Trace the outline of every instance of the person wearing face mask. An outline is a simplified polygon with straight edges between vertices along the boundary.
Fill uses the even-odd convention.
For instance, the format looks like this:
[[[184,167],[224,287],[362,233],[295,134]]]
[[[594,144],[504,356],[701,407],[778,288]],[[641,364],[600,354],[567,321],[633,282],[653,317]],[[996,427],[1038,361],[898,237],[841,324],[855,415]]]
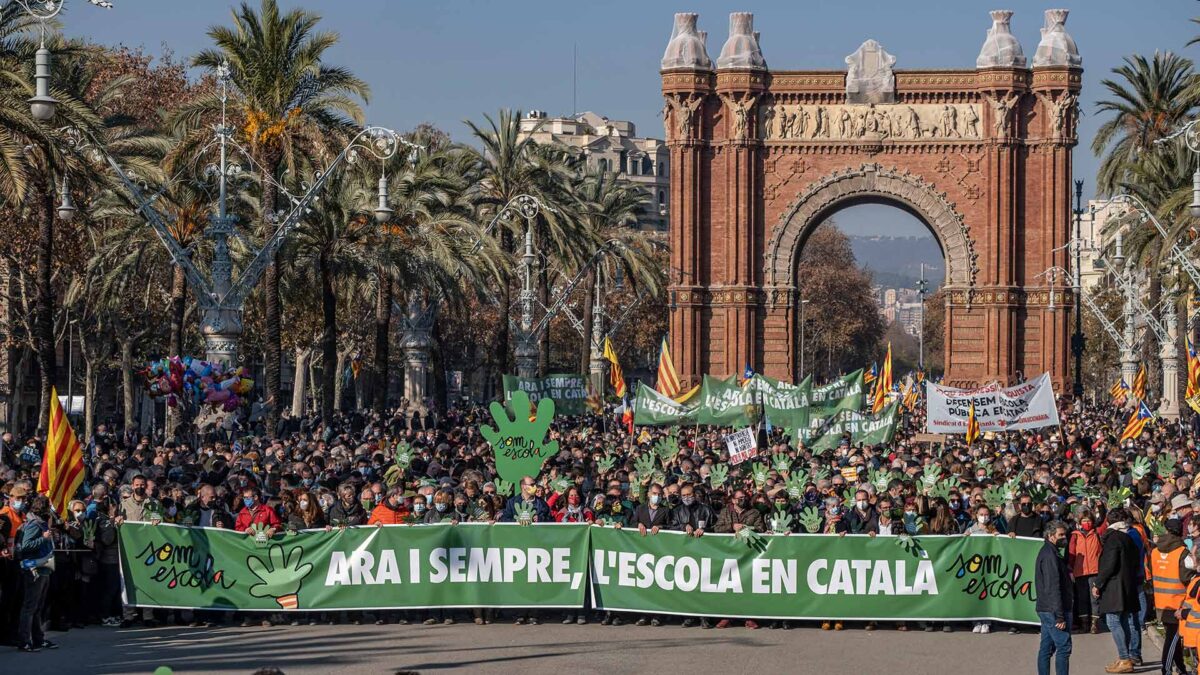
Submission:
[[[969,536],[996,536],[1000,533],[990,508],[982,503],[975,510],[974,522],[962,533]],[[991,621],[974,621],[972,633],[988,634],[991,632]]]
[[[14,556],[14,546],[16,537],[24,522],[28,496],[28,490],[22,485],[16,485],[9,491],[7,503],[0,509],[0,642],[8,644],[16,644],[17,634],[17,618],[20,612],[22,587],[19,565]]]
[[[636,525],[641,535],[656,534],[662,529],[668,528],[670,523],[670,510],[665,502],[663,486],[656,483],[647,488],[645,501],[637,505],[634,510],[631,524]],[[661,625],[662,619],[656,615],[640,616],[635,625],[642,626],[649,625],[657,627]]]
[[[143,475],[137,474],[131,481],[131,491],[129,496],[121,500],[119,514],[116,520],[118,526],[125,521],[146,522],[152,507],[151,501],[148,496],[147,487],[147,480]]]
[[[1009,534],[1017,536],[1035,538],[1043,538],[1044,523],[1040,515],[1034,512],[1033,498],[1028,493],[1021,493],[1017,498],[1017,514],[1007,519],[1007,529]]]
[[[1095,529],[1092,513],[1086,509],[1077,514],[1078,529],[1071,532],[1068,548],[1068,563],[1071,568],[1076,593],[1075,618],[1080,632],[1089,630],[1094,634],[1099,633],[1099,611],[1091,590],[1098,570],[1101,548],[1099,536]]]
[[[736,489],[728,505],[720,513],[716,524],[712,530],[716,533],[731,533],[735,534],[743,528],[748,528],[755,532],[763,532],[765,528],[763,517],[759,511],[751,507],[749,497],[744,489]],[[722,619],[716,624],[716,628],[727,628],[731,623],[729,619]],[[758,629],[758,623],[752,620],[745,620],[745,627],[751,629]]]
[[[433,507],[426,512],[423,522],[426,524],[439,524],[443,522],[452,522],[454,519],[454,514],[452,510],[453,499],[452,495],[447,491],[443,490],[436,493],[433,500]]]
[[[501,518],[501,522],[516,522],[516,508],[519,503],[530,506],[533,510],[533,523],[553,522],[553,517],[545,500],[537,496],[537,488],[533,476],[524,476],[520,482],[520,493],[508,499]]]
[[[1066,561],[1066,552],[1069,538],[1067,525],[1060,521],[1052,521],[1045,526],[1044,544],[1039,550],[1035,565],[1036,612],[1041,623],[1041,641],[1037,659],[1039,675],[1050,675],[1050,658],[1054,656],[1055,674],[1062,675],[1068,672],[1072,643],[1070,630],[1074,600],[1074,588],[1070,576],[1070,569]]]
[[[1154,604],[1164,629],[1163,660],[1167,658],[1169,646],[1179,631],[1179,619],[1175,612],[1181,608],[1184,594],[1190,582],[1197,574],[1195,560],[1183,542],[1184,524],[1179,519],[1171,518],[1164,522],[1165,532],[1156,538],[1154,549],[1150,554],[1150,570],[1154,595]],[[1174,662],[1178,671],[1183,671],[1182,650],[1176,650]]]
[[[329,509],[327,515],[329,525],[335,527],[346,527],[366,524],[369,515],[360,502],[355,499],[356,492],[354,484],[349,482],[344,482],[338,486],[338,498]]]
[[[581,489],[573,485],[564,493],[555,493],[548,502],[556,522],[565,523],[592,523],[595,517],[592,511],[584,504]]]
[[[242,490],[242,508],[237,515],[234,527],[236,531],[251,535],[255,534],[253,526],[265,526],[267,538],[273,537],[282,524],[274,509],[262,503],[261,493],[257,487],[252,486]]]
[[[327,522],[325,516],[316,498],[310,493],[301,489],[294,492],[294,498],[286,515],[286,528],[290,531],[297,531],[311,529],[327,528]]]
[[[845,516],[845,521],[850,534],[865,534],[878,531],[879,512],[870,504],[867,491],[861,489],[856,492],[854,505]]]

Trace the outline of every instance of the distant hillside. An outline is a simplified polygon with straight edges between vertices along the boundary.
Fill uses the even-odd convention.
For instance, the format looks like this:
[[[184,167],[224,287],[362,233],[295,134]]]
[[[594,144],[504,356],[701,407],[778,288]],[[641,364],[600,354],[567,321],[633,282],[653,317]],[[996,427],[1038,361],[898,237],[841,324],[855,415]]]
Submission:
[[[939,285],[944,275],[944,261],[940,248],[932,237],[851,236],[850,241],[853,252],[859,264],[871,270],[877,283],[885,287],[914,287],[916,280],[920,278],[920,263],[926,263],[925,278],[929,280],[931,289]]]

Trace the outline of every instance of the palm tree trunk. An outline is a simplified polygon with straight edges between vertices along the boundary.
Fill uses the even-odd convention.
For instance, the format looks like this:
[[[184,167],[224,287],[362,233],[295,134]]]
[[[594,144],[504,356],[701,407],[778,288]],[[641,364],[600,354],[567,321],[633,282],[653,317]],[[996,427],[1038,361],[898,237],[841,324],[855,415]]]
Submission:
[[[375,312],[375,335],[374,358],[372,372],[375,378],[372,407],[375,412],[382,414],[387,407],[389,386],[390,329],[393,281],[380,267],[377,271],[377,292]]]
[[[579,372],[590,378],[591,356],[591,345],[593,326],[593,315],[594,304],[597,300],[595,296],[595,270],[593,269],[585,280],[584,299],[582,310],[583,314],[581,318],[583,326],[583,347],[581,351]]]
[[[183,266],[177,265],[173,269],[173,273],[170,299],[171,315],[171,320],[169,340],[169,356],[182,356],[183,350],[183,336],[187,294],[187,283]]]
[[[305,396],[307,385],[309,363],[312,351],[310,347],[296,347],[295,352],[295,373],[291,411],[292,417],[297,418],[305,414]]]
[[[543,377],[548,373],[550,362],[551,331],[547,328],[538,339],[538,376]],[[546,266],[542,265],[538,271],[538,286],[537,293],[541,307],[549,307],[549,297],[550,291]]]
[[[337,325],[336,320],[337,300],[333,285],[333,274],[326,256],[322,254],[319,261],[322,305],[322,333],[320,338],[322,353],[322,385],[320,411],[322,418],[327,422],[331,421],[335,403],[335,392],[334,381],[338,358],[336,342]]]
[[[133,356],[134,346],[134,339],[126,338],[120,342],[120,364],[122,384],[124,430],[127,435],[137,428],[135,417],[135,396],[140,389],[135,387],[134,382]]]
[[[84,434],[85,439],[90,439],[94,433],[95,427],[96,394],[98,374],[96,364],[96,359],[93,354],[92,358],[85,358],[84,363]]]
[[[41,405],[37,430],[44,432],[48,427],[51,392],[56,380],[57,370],[54,335],[54,313],[55,301],[52,283],[52,263],[54,236],[55,198],[54,189],[50,181],[43,180],[39,187],[41,202],[38,250],[36,263],[37,271],[36,315],[33,340],[41,379]]]
[[[280,417],[282,400],[281,387],[281,372],[282,362],[280,272],[276,261],[273,257],[265,271],[263,279],[265,299],[265,329],[264,362],[266,393],[266,428],[269,435],[274,433]],[[260,230],[268,238],[273,231],[273,224],[265,218],[275,212],[276,192],[274,178],[278,173],[278,152],[259,156],[259,166],[266,167],[260,183],[262,187],[261,209],[264,217]]]

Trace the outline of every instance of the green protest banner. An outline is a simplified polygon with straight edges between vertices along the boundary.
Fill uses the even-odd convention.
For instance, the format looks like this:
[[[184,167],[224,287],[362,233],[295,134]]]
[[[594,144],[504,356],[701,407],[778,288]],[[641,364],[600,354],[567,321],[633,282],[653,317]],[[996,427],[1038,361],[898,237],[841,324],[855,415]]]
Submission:
[[[723,380],[711,376],[705,375],[702,380],[696,421],[701,424],[739,427],[755,425],[758,420],[758,409],[757,390],[749,383],[744,386],[739,385],[733,375]]]
[[[816,451],[823,451],[836,448],[846,433],[850,434],[851,445],[871,446],[890,443],[894,435],[899,419],[899,401],[886,407],[878,416],[853,410],[845,410],[830,418],[817,430],[808,429],[809,440],[806,445]]]
[[[963,620],[995,620],[1036,624],[1034,571],[1041,540],[987,537],[939,536],[905,537],[849,535],[763,535],[748,543],[735,535],[705,535],[699,538],[663,531],[647,538],[630,531],[596,528],[591,533],[592,590],[595,608],[605,610],[754,619]]]
[[[540,524],[531,526],[470,524],[366,527],[278,535],[260,546],[252,537],[226,530],[126,522],[119,530],[121,568],[128,605],[147,607],[269,611],[492,607],[583,608],[587,581],[596,609],[687,615],[776,619],[983,620],[1035,623],[1033,568],[1041,540],[1001,537],[774,535],[739,536],[707,534],[699,539],[668,531],[645,537],[631,531],[580,525]]]
[[[850,374],[811,390],[811,404],[814,409],[813,416],[818,417],[828,417],[841,410],[860,410],[863,406],[864,397],[863,368]]]
[[[547,459],[558,453],[559,447],[558,441],[546,441],[547,433],[555,412],[555,404],[552,398],[543,398],[537,404],[535,416],[529,417],[530,402],[525,391],[515,391],[512,397],[510,406],[506,407],[495,401],[491,403],[489,409],[495,426],[480,425],[479,432],[492,446],[495,457],[496,471],[503,480],[517,483],[526,476],[536,476]]]
[[[659,426],[689,424],[694,423],[697,413],[697,406],[693,404],[681,404],[645,385],[639,382],[634,407],[634,425],[644,425]]]
[[[795,420],[797,415],[805,412],[811,407],[812,376],[808,376],[797,386],[758,373],[751,379],[751,385],[755,388],[767,419],[773,423],[785,426]]]
[[[252,537],[226,530],[126,522],[120,529],[120,560],[128,605],[153,607],[265,610],[316,610],[445,607],[581,607],[584,600],[588,525],[444,525],[365,527],[277,535],[265,545],[257,545]]]
[[[536,403],[543,398],[552,399],[560,415],[581,415],[586,413],[587,377],[579,374],[550,374],[543,378],[523,378],[512,375],[504,375],[502,379],[505,404],[509,403],[515,391],[524,391],[528,396],[530,401]]]

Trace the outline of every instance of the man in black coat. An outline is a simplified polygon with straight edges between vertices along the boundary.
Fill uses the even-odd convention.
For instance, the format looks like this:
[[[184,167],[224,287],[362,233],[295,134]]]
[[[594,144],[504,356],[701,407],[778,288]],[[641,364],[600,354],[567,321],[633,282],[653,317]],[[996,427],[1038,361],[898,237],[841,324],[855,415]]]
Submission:
[[[1060,521],[1053,521],[1045,527],[1045,542],[1038,554],[1035,567],[1036,611],[1041,622],[1041,641],[1038,656],[1038,675],[1049,675],[1051,655],[1055,660],[1055,674],[1062,675],[1068,673],[1072,642],[1070,630],[1074,595],[1074,587],[1065,557],[1068,541],[1068,526]]]
[[[1136,544],[1126,533],[1128,526],[1127,514],[1122,507],[1109,511],[1107,518],[1108,530],[1102,538],[1098,572],[1094,581],[1093,592],[1099,599],[1098,609],[1104,616],[1117,646],[1118,660],[1106,667],[1106,673],[1127,673],[1134,672],[1133,654],[1140,653],[1140,636],[1134,629],[1133,615],[1140,607],[1138,595],[1141,591],[1142,565]]]

